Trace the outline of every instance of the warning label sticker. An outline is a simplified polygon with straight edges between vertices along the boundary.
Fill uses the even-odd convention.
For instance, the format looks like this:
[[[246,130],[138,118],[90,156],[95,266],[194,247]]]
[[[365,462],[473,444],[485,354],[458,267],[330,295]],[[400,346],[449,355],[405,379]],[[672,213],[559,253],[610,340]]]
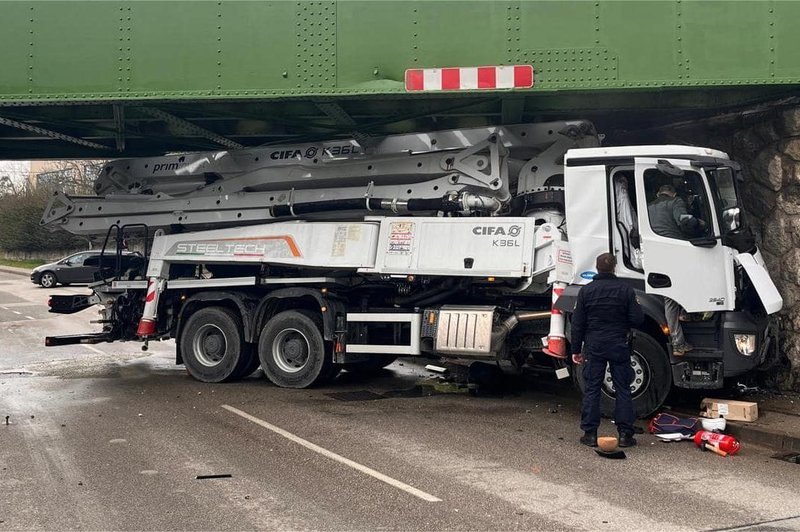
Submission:
[[[348,226],[342,225],[336,226],[333,242],[332,251],[331,253],[332,257],[341,257],[345,256],[348,234]]]
[[[407,222],[392,222],[390,226],[390,231],[388,243],[387,253],[397,255],[410,255],[412,252],[412,247],[414,228],[414,222]]]

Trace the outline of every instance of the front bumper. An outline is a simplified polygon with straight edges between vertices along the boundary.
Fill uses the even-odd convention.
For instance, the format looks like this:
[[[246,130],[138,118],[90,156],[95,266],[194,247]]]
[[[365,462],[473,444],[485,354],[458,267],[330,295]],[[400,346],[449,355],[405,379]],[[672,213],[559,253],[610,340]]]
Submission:
[[[31,272],[30,277],[31,282],[34,284],[39,284],[39,280],[41,275],[41,272]]]
[[[777,320],[766,316],[755,316],[747,312],[734,312],[722,312],[711,321],[704,323],[685,324],[684,329],[687,341],[696,348],[682,357],[671,357],[674,385],[683,388],[699,388],[714,389],[722,387],[724,378],[738,377],[754,370],[766,362],[770,348],[776,340],[777,332]],[[734,338],[734,334],[749,334],[755,336],[755,351],[749,355],[741,353],[737,348]]]

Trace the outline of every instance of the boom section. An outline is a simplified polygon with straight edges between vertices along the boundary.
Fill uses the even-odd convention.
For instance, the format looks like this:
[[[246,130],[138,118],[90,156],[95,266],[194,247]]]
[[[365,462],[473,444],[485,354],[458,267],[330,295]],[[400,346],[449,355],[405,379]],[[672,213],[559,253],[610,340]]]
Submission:
[[[569,148],[598,146],[599,140],[590,122],[568,121],[479,128],[390,136],[366,150],[354,140],[143,158],[115,160],[104,166],[94,185],[97,196],[71,196],[57,191],[45,211],[42,224],[87,236],[99,236],[111,226],[146,222],[151,229],[166,229],[178,226],[192,230],[259,223],[276,219],[299,218],[314,220],[339,219],[357,214],[411,214],[428,215],[433,213],[498,215],[506,210],[514,198],[563,181],[563,155]]]

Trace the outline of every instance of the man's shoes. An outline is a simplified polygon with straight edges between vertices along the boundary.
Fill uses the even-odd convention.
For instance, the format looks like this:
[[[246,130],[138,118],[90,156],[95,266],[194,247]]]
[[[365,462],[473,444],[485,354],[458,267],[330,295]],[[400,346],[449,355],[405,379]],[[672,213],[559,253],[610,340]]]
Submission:
[[[584,435],[580,439],[580,443],[587,446],[593,447],[597,447],[597,430],[591,431],[585,431]]]
[[[691,351],[695,348],[687,343],[677,346],[673,346],[673,356],[684,356],[687,352]]]
[[[623,434],[619,435],[618,447],[623,448],[632,447],[637,445],[637,442],[633,435],[634,434],[627,433]]]

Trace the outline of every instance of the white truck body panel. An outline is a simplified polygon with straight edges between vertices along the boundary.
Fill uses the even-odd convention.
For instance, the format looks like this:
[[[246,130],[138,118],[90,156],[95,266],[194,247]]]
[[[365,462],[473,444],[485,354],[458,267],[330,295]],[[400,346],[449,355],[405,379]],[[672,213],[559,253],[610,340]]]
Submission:
[[[284,222],[162,236],[155,237],[147,276],[162,277],[163,263],[267,263],[309,267],[352,268],[373,267],[379,226],[377,222],[336,223],[332,222]]]
[[[644,171],[655,167],[659,162],[665,160],[686,172],[702,173],[701,169],[693,168],[688,160],[635,158],[635,171],[637,202],[646,292],[671,298],[682,306],[688,312],[722,311],[735,309],[735,288],[733,265],[734,251],[718,242],[712,247],[702,247],[694,245],[686,239],[669,238],[658,234],[652,229],[647,208],[648,203],[644,183]],[[669,286],[659,287],[651,280],[653,275],[669,279]],[[715,235],[719,235],[719,228],[714,219],[714,214],[710,212],[712,219],[706,221],[711,225]],[[707,197],[712,197],[705,182]]]
[[[570,167],[565,174],[565,194],[566,212],[568,213],[567,230],[573,264],[573,277],[571,282],[575,284],[587,284],[597,272],[595,266],[596,256],[609,251],[609,216],[607,204],[607,190],[605,180],[597,179],[598,174],[605,175],[605,165]]]
[[[361,268],[361,272],[390,274],[447,275],[478,277],[504,277],[511,278],[530,277],[533,269],[533,252],[536,227],[533,218],[492,217],[464,218],[406,217],[380,218],[381,227],[374,268]]]

